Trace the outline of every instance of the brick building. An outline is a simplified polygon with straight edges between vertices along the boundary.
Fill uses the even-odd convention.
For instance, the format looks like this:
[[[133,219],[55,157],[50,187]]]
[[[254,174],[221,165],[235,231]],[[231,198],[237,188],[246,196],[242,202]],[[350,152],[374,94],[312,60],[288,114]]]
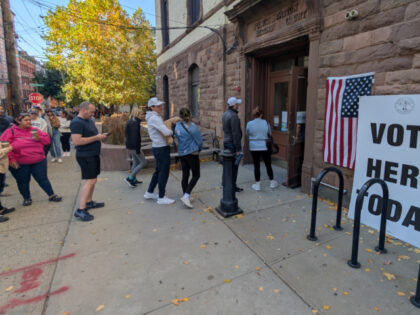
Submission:
[[[7,86],[8,82],[7,61],[6,59],[5,40],[3,24],[3,16],[1,12],[1,7],[0,9],[0,101],[4,102],[7,98]]]
[[[26,51],[19,51],[18,56],[18,60],[20,68],[20,74],[19,72],[20,77],[22,94],[24,100],[28,99],[29,94],[34,93],[34,88],[30,84],[35,76],[36,66],[36,61],[34,57],[28,55]]]
[[[375,78],[372,94],[420,93],[420,0],[379,1],[375,0],[295,0],[285,1],[263,0],[196,0],[178,1],[156,0],[157,31],[156,35],[158,59],[156,84],[158,97],[167,101],[165,112],[169,115],[175,114],[181,106],[189,106],[201,127],[214,130],[222,138],[221,116],[226,107],[226,99],[230,96],[242,97],[244,101],[239,111],[243,126],[251,119],[250,114],[254,106],[262,106],[273,131],[273,136],[280,147],[278,162],[288,170],[287,183],[290,187],[302,184],[302,190],[309,193],[311,180],[324,168],[330,165],[323,161],[322,148],[323,144],[326,78],[330,76],[342,76],[375,71]],[[353,170],[342,168],[347,190],[352,186]],[[333,176],[327,176],[326,181],[338,187],[338,180]],[[346,20],[346,14],[353,11],[353,17]]]

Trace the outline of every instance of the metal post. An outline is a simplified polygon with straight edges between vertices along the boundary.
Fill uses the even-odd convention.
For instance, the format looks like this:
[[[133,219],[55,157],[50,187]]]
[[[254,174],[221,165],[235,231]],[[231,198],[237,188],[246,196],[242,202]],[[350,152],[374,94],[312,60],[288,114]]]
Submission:
[[[420,308],[420,263],[419,265],[419,271],[418,275],[417,284],[416,294],[410,298],[411,303],[418,308]]]
[[[339,177],[339,193],[337,207],[337,211],[336,224],[333,228],[338,231],[342,231],[341,222],[342,208],[342,204],[344,189],[344,178],[341,171],[334,167],[327,167],[323,171],[319,173],[316,180],[313,185],[313,194],[312,207],[311,220],[310,233],[306,238],[311,241],[316,241],[317,237],[315,236],[316,220],[317,209],[318,193],[319,187],[321,182],[323,178],[328,172],[332,171],[336,173]]]
[[[382,207],[380,234],[379,244],[377,250],[383,253],[387,252],[384,246],[386,226],[387,209],[388,203],[388,198],[389,194],[387,184],[381,179],[370,179],[363,185],[359,192],[357,196],[355,210],[354,227],[353,232],[352,249],[352,253],[351,260],[348,261],[348,265],[353,268],[360,268],[360,264],[357,260],[358,256],[359,236],[360,232],[360,224],[361,214],[363,203],[364,198],[367,191],[373,184],[380,184],[382,188],[383,193],[383,197],[381,207]]]
[[[229,150],[225,150],[221,153],[223,160],[223,198],[221,199],[220,206],[216,208],[217,212],[226,218],[235,215],[243,213],[243,212],[238,206],[238,201],[235,195],[235,188],[233,184],[233,168],[235,160],[235,154]]]

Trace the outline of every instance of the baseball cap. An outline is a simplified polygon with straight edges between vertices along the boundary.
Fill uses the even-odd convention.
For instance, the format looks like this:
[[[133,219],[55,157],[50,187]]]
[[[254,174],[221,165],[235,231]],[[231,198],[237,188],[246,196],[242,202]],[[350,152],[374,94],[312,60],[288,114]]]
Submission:
[[[240,99],[235,97],[231,97],[227,100],[227,104],[230,106],[234,106],[235,104],[239,104],[243,101]]]
[[[153,97],[149,99],[148,103],[148,107],[157,106],[159,106],[165,103],[166,102],[160,101],[157,97]]]

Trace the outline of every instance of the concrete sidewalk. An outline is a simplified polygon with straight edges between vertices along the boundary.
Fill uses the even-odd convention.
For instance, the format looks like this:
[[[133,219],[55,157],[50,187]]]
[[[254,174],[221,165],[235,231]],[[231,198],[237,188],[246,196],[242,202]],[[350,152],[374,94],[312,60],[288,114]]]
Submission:
[[[6,270],[5,276],[0,276],[0,308],[14,301],[14,307],[8,309],[7,314],[151,314],[406,314],[414,315],[420,312],[407,300],[415,291],[420,251],[397,240],[390,240],[385,244],[389,254],[377,255],[373,249],[377,244],[378,232],[366,227],[362,227],[359,260],[363,268],[356,270],[346,266],[351,253],[352,221],[343,216],[343,232],[337,232],[331,228],[335,220],[335,210],[327,203],[319,202],[317,229],[318,243],[307,241],[310,217],[311,198],[297,190],[280,187],[273,190],[268,188],[268,180],[262,182],[262,191],[256,192],[250,188],[253,178],[252,167],[240,167],[238,182],[246,190],[236,196],[245,215],[226,219],[220,217],[212,210],[220,204],[221,192],[219,187],[222,169],[219,164],[212,162],[202,164],[200,180],[193,194],[195,209],[190,211],[181,205],[180,171],[172,171],[167,187],[167,196],[177,198],[176,205],[162,206],[142,198],[150,179],[151,170],[146,170],[139,178],[145,182],[137,188],[129,188],[123,181],[125,172],[105,172],[101,174],[94,200],[106,201],[106,208],[92,210],[95,220],[87,223],[78,221],[72,217],[80,173],[76,170],[75,163],[68,160],[65,173],[56,165],[52,165],[50,172],[54,185],[60,187],[69,195],[55,212],[63,217],[50,218],[53,209],[23,212],[21,207],[11,216],[10,224],[21,224],[15,228],[2,224],[2,245],[6,243],[10,261],[2,255],[0,272]],[[22,282],[22,272],[39,268],[44,273],[37,279],[39,286],[24,293],[16,293]],[[63,259],[18,271],[19,267],[59,258]],[[276,180],[285,176],[281,169],[276,169]],[[44,235],[40,244],[35,241],[37,233]],[[35,247],[31,253],[20,253],[27,247]],[[48,299],[41,295],[47,291],[52,294]],[[35,219],[44,221],[33,225]],[[27,301],[39,296],[39,300]],[[186,298],[179,302],[172,300]]]

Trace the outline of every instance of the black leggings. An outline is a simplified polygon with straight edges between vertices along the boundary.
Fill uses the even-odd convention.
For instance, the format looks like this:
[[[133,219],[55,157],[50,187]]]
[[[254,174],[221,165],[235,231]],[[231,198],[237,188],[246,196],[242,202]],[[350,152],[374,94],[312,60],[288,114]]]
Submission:
[[[70,137],[71,133],[64,133],[64,131],[61,135],[60,139],[61,141],[63,152],[70,152]]]
[[[270,151],[266,150],[264,151],[251,151],[252,156],[254,165],[254,173],[255,179],[258,183],[260,180],[260,161],[261,157],[262,157],[265,164],[268,176],[270,180],[273,180],[273,172],[271,164],[271,156]]]
[[[181,156],[180,159],[182,170],[182,180],[181,182],[184,195],[185,193],[190,194],[200,177],[200,166],[199,155],[196,155],[190,154],[185,156]],[[189,183],[188,182],[190,174],[190,169],[192,172],[192,177]]]

